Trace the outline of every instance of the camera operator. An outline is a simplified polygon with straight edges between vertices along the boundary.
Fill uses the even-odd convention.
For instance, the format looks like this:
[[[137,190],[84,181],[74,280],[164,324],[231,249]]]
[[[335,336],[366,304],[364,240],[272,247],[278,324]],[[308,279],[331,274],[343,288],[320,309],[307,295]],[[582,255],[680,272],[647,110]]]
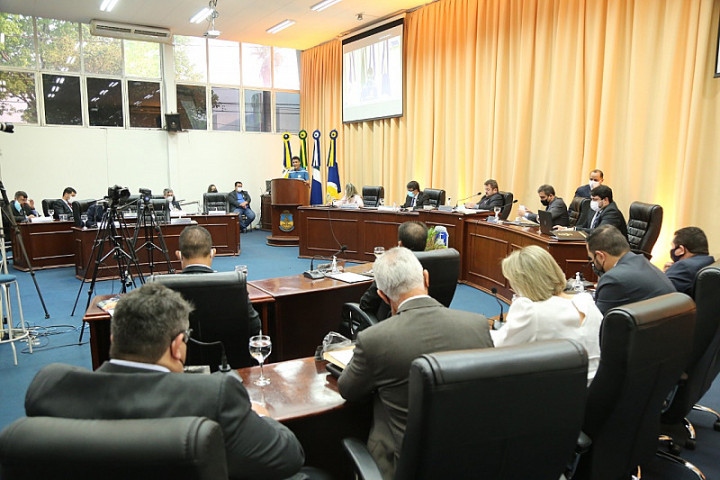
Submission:
[[[17,191],[15,194],[13,204],[12,202],[14,218],[18,223],[30,221],[29,219],[39,216],[34,207],[34,202],[32,199],[28,200],[28,196],[26,192],[22,191]]]

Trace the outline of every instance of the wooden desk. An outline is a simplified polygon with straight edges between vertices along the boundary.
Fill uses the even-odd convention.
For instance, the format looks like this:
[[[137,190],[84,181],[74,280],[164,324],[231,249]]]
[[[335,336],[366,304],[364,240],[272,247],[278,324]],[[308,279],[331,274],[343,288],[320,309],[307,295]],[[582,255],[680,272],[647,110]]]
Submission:
[[[326,372],[324,361],[316,361],[311,357],[265,365],[264,372],[272,382],[264,387],[258,387],[252,383],[260,374],[260,367],[252,367],[238,370],[252,401],[263,404],[268,410],[271,417],[281,422],[293,431],[302,444],[306,454],[306,464],[323,469],[337,479],[353,479],[354,477],[349,461],[341,446],[341,439],[352,436],[366,442],[372,419],[372,402],[362,403],[346,402],[338,393],[337,380]]]
[[[272,361],[280,361],[301,358],[314,354],[315,348],[322,343],[324,336],[330,331],[336,330],[340,322],[342,305],[347,302],[357,302],[373,280],[369,277],[365,282],[351,284],[327,278],[312,280],[300,275],[253,281],[249,284],[271,295],[275,301],[272,305],[274,312],[270,317],[270,323],[264,331],[269,333],[273,341],[273,352],[270,357]],[[357,265],[346,269],[352,272],[358,273],[369,270],[370,265]]]
[[[558,241],[540,233],[538,227],[521,227],[491,223],[478,219],[470,219],[466,221],[465,236],[465,261],[462,268],[461,280],[465,283],[490,293],[492,288],[497,288],[499,296],[509,302],[514,293],[510,288],[508,281],[503,275],[500,264],[503,259],[515,250],[530,245],[537,245],[549,251],[560,266],[567,278],[573,278],[578,271],[582,272],[586,280],[593,281],[597,280],[589,264],[585,242]]]
[[[54,221],[45,223],[18,223],[17,227],[22,237],[30,264],[35,269],[43,269],[70,266],[74,264],[74,244],[71,227],[75,224],[71,221]],[[13,268],[23,271],[30,271],[21,250],[16,235],[12,234]]]
[[[240,237],[239,216],[233,213],[222,215],[190,215],[190,218],[199,225],[207,229],[211,235],[214,249],[215,247],[217,256],[237,256],[240,252]]]

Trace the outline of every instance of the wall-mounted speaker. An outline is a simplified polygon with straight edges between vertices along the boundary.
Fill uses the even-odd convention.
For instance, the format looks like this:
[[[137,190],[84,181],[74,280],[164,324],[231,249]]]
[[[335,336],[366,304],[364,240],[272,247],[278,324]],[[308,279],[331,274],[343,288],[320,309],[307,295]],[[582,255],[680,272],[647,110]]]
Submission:
[[[176,132],[181,131],[180,120],[180,114],[165,114],[165,122],[167,131],[172,132]]]

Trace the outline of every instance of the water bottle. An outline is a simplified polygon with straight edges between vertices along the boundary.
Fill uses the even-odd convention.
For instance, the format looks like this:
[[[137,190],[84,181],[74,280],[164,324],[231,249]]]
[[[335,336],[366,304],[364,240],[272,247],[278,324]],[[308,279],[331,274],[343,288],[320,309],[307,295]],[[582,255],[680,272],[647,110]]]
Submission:
[[[576,293],[580,293],[584,292],[584,285],[580,275],[580,272],[576,272],[576,274],[573,286],[573,291]]]
[[[435,227],[436,237],[436,242],[438,243],[442,243],[446,248],[448,245],[448,238],[449,240],[448,233],[445,226],[437,226]]]

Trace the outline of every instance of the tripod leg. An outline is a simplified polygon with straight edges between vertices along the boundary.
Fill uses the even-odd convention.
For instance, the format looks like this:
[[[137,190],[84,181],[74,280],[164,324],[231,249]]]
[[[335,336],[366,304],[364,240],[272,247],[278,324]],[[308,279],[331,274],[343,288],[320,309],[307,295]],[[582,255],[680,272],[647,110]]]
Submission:
[[[27,254],[22,236],[19,228],[14,228],[15,231],[17,242],[20,246],[21,252],[31,275],[35,288],[37,292],[43,309],[45,314],[46,319],[50,318],[50,315],[47,309],[36,279],[34,270],[30,261]]]

